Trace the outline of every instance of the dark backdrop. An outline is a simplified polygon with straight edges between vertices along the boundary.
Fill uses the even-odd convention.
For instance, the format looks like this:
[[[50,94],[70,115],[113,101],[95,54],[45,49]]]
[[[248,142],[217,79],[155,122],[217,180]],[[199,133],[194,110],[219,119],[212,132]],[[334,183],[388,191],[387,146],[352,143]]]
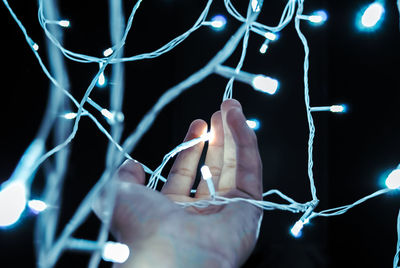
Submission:
[[[301,26],[310,46],[310,88],[311,106],[317,106],[346,103],[349,107],[347,114],[315,113],[316,136],[315,140],[314,171],[320,204],[318,210],[349,204],[383,187],[382,174],[393,168],[400,162],[399,91],[400,42],[399,19],[395,1],[387,1],[384,22],[376,32],[360,33],[355,26],[356,13],[369,1],[322,1],[310,0],[305,3],[304,14],[324,8],[330,16],[324,25],[316,27],[303,22]],[[303,48],[292,23],[280,33],[280,39],[272,44],[265,55],[259,54],[258,50],[263,41],[259,35],[252,34],[243,70],[256,73],[264,73],[280,80],[280,90],[275,96],[269,96],[253,91],[247,84],[235,83],[233,96],[242,103],[246,116],[260,119],[261,127],[257,133],[264,169],[264,191],[276,188],[298,201],[305,202],[311,199],[307,174],[307,147],[308,131],[303,92]],[[396,237],[396,220],[399,204],[399,195],[395,193],[371,200],[341,216],[315,219],[304,230],[302,239],[293,239],[288,231],[301,216],[279,211],[266,211],[258,244],[246,267],[390,267],[395,253]],[[34,137],[40,123],[46,103],[49,83],[25,41],[22,34],[3,5],[0,5],[2,66],[0,162],[0,180],[4,181],[9,177],[22,154]],[[222,47],[239,25],[233,18],[228,16],[228,23],[225,29],[217,32],[205,26],[172,51],[156,59],[126,64],[124,111],[126,119],[124,137],[133,130],[140,119],[163,92],[200,68]],[[164,154],[180,143],[190,122],[198,117],[207,120],[219,107],[227,80],[213,75],[187,91],[165,108],[132,155],[153,169],[160,163]],[[131,55],[155,50],[191,27],[205,6],[205,1],[183,1],[149,0],[142,3],[128,38],[125,53]],[[78,134],[73,143],[70,167],[67,176],[61,218],[62,226],[67,222],[84,196],[99,177],[103,169],[107,141],[89,120],[83,118]],[[71,20],[71,27],[65,30],[65,46],[74,51],[100,56],[103,50],[110,46],[107,1],[60,1],[62,17]],[[11,229],[0,230],[0,267],[34,267],[33,232],[35,218],[28,215]],[[10,1],[11,5],[41,49],[41,53],[46,63],[45,44],[37,19],[37,4],[33,1]],[[67,60],[73,95],[80,99],[98,68],[97,64],[78,64]],[[278,23],[285,1],[266,1],[258,21],[270,25]],[[56,267],[85,266],[88,259],[86,254],[65,253]],[[95,239],[99,224],[93,214],[74,236]],[[108,105],[108,87],[93,91],[92,98],[104,106]],[[32,193],[40,198],[43,176],[40,171]],[[216,1],[210,11],[210,16],[224,11],[221,1]],[[241,56],[239,49],[225,64],[235,66]],[[234,1],[241,13],[245,14],[246,4]],[[125,11],[129,11],[135,3],[126,0]]]

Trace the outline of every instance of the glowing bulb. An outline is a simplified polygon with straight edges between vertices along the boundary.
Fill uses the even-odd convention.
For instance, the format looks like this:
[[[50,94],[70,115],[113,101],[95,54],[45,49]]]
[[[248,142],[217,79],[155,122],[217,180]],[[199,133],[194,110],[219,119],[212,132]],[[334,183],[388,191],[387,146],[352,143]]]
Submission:
[[[103,87],[105,85],[106,81],[106,79],[103,72],[102,72],[99,77],[97,83],[97,84],[99,87]]]
[[[311,15],[300,15],[298,16],[300,19],[307,20],[312,23],[315,24],[319,24],[317,25],[324,23],[327,19],[327,14],[325,11],[319,10],[321,11],[316,11]]]
[[[68,20],[61,20],[57,23],[61,26],[64,27],[69,27],[70,25],[70,21]]]
[[[390,189],[395,189],[400,187],[400,169],[395,169],[389,174],[385,182],[386,186]]]
[[[130,252],[129,248],[127,245],[120,243],[114,242],[110,242],[110,241],[105,244],[105,245],[102,252],[102,258],[106,261],[108,261],[118,263],[123,263],[129,258]]]
[[[47,204],[44,202],[40,200],[30,200],[28,203],[28,207],[30,208],[33,213],[37,214],[43,211],[47,208]]]
[[[246,120],[247,125],[252,129],[254,130],[258,130],[260,126],[260,122],[256,119],[248,119],[250,120]]]
[[[370,4],[366,10],[364,12],[361,18],[361,25],[362,23],[363,27],[370,28],[375,26],[380,20],[381,19],[384,12],[384,8],[383,8],[382,4],[381,4],[377,2],[373,2],[375,3]]]
[[[262,46],[261,46],[259,51],[261,52],[259,53],[265,54],[268,48],[268,44],[264,43],[263,42]]]
[[[109,48],[107,49],[103,52],[103,54],[106,58],[107,57],[109,56],[114,52],[112,48]]]
[[[9,226],[17,222],[25,208],[26,204],[26,188],[24,184],[19,182],[14,182],[16,183],[11,183],[4,187],[0,192],[0,226]]]
[[[208,166],[204,165],[203,165],[200,170],[203,178],[206,181],[211,198],[214,199],[216,194],[215,192],[215,188],[212,179],[212,175]]]
[[[272,95],[273,93],[274,95],[278,88],[278,86],[279,84],[277,80],[263,75],[258,75],[253,78],[252,83],[253,86],[256,90],[267,93]]]
[[[108,110],[106,109],[102,109],[101,112],[102,115],[106,117],[106,118],[110,120],[114,120],[114,114]]]
[[[297,238],[301,237],[302,233],[301,231],[303,228],[304,224],[302,220],[298,220],[300,221],[297,221],[291,229],[290,231],[292,235],[296,238]]]
[[[214,16],[211,20],[211,26],[216,29],[221,29],[225,26],[226,22],[226,18],[224,16],[220,15],[218,15]]]
[[[36,43],[35,42],[32,46],[35,51],[38,51],[39,49],[39,45]]]
[[[260,11],[260,7],[259,2],[258,0],[252,0],[251,3],[251,5],[253,12],[258,12]]]
[[[66,119],[71,120],[76,118],[77,114],[72,112],[70,112],[65,114],[62,116]]]
[[[265,38],[266,38],[272,41],[273,41],[277,40],[277,35],[275,33],[271,32],[267,32],[264,34]]]
[[[330,111],[333,112],[338,113],[342,113],[346,111],[346,106],[344,105],[333,105],[331,106],[330,107]]]

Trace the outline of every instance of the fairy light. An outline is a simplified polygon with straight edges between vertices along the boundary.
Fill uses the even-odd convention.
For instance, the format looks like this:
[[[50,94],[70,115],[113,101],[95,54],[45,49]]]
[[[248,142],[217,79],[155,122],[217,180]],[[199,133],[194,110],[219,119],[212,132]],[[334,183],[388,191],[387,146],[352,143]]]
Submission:
[[[37,214],[41,212],[42,212],[47,209],[47,205],[44,201],[40,200],[31,200],[28,202],[28,206],[33,213]]]
[[[260,128],[260,124],[259,120],[255,119],[250,119],[246,120],[247,125],[252,129],[254,130],[258,130]]]
[[[203,165],[200,170],[203,178],[206,181],[210,195],[211,198],[214,199],[216,195],[215,190],[215,188],[212,179],[212,175],[210,170],[208,166],[204,165]]]
[[[392,171],[386,179],[387,189],[380,190],[349,205],[317,212],[314,211],[317,203],[313,192],[313,200],[303,204],[295,201],[277,190],[271,190],[263,194],[263,198],[273,193],[278,195],[288,204],[282,204],[261,200],[254,200],[242,198],[228,198],[216,195],[211,172],[207,166],[203,166],[200,171],[209,189],[211,200],[201,200],[191,203],[180,203],[184,206],[192,206],[205,207],[211,205],[223,205],[232,202],[246,202],[264,209],[280,209],[295,213],[304,212],[303,216],[293,226],[290,231],[295,237],[300,237],[304,226],[314,217],[340,215],[369,199],[399,188],[400,184],[400,173],[399,168]],[[0,191],[0,226],[8,226],[18,221],[25,208],[29,194],[29,182],[35,171],[35,162],[43,153],[45,141],[41,141],[42,145],[32,151],[31,147],[24,155],[14,173]],[[94,57],[73,52],[66,50],[49,32],[45,33],[49,38],[69,59],[79,62],[92,62],[103,64],[140,60],[157,57],[172,49],[202,25],[209,25],[216,29],[222,29],[226,23],[225,16],[214,16],[210,22],[204,21],[212,1],[208,1],[206,6],[195,25],[184,34],[172,40],[168,44],[153,52],[135,56],[123,58],[116,57],[113,48],[118,49],[117,45],[105,50],[103,54],[107,59]],[[296,1],[288,1],[278,27],[268,27],[255,21],[250,22],[248,18],[243,18],[236,10],[230,1],[226,0],[225,3],[228,13],[239,21],[247,23],[248,30],[261,34],[266,39],[260,49],[261,54],[266,52],[270,42],[277,39],[276,33],[282,30],[292,19],[295,13]],[[215,66],[215,72],[227,78],[233,77],[237,80],[252,85],[254,89],[264,93],[273,94],[277,91],[279,84],[278,80],[267,76],[247,73],[240,70],[219,65],[225,61],[221,61]],[[58,241],[58,250],[62,252],[63,247],[77,248],[75,242],[82,246],[81,250],[101,251],[104,261],[123,262],[129,257],[129,246],[113,242],[106,242],[102,248],[98,241],[76,241],[68,246]],[[374,28],[381,21],[385,8],[376,1],[366,9],[360,19],[362,26],[368,28]],[[166,155],[160,168],[151,173],[157,177],[162,178],[161,171],[166,162],[172,157],[181,151],[211,138],[211,133],[207,132],[198,138],[183,143]],[[310,15],[302,15],[303,1],[298,1],[297,19],[306,20],[316,25],[322,24],[327,18],[326,12],[322,11],[315,12]],[[87,102],[97,109],[110,122],[123,121],[123,114],[119,112],[114,112],[101,107],[90,99],[89,92],[87,96]],[[346,105],[337,105],[317,107],[309,107],[309,103],[305,101],[310,124],[311,126],[310,112],[325,111],[340,113],[346,111]],[[25,29],[5,0],[2,0],[23,32],[29,45],[35,52],[40,47],[30,39]],[[28,207],[33,211],[39,212],[45,210],[47,206],[42,200],[29,200]],[[260,12],[262,1],[252,0],[251,5],[253,12]],[[98,85],[102,86],[107,82],[103,72],[98,74]],[[254,120],[245,121],[252,128],[256,130],[259,126],[259,122]],[[94,117],[82,108],[86,100],[76,106],[81,111],[81,115],[88,115]],[[62,116],[68,120],[76,119],[77,113],[67,113]],[[71,23],[67,20],[56,21],[59,26],[69,27]],[[111,136],[107,136],[120,151],[125,151]],[[67,232],[77,228],[79,220],[70,221],[75,225],[69,226]],[[39,18],[42,25],[50,22],[45,20],[43,14],[39,11]],[[54,84],[59,84],[46,71],[42,64],[41,66]],[[299,30],[299,35],[303,42],[308,59],[308,49]],[[131,19],[141,1],[139,0],[132,11]],[[127,35],[130,28],[131,18],[125,30]],[[308,61],[304,61],[306,75],[308,67]],[[306,100],[309,96],[308,87],[305,91]],[[120,47],[124,45],[125,38],[122,38]],[[140,138],[140,131],[133,134]],[[193,84],[194,78],[191,83],[187,83],[186,88]],[[96,120],[100,130],[104,128]],[[311,151],[310,156],[312,161],[312,138],[311,141]],[[313,137],[312,128],[310,126],[310,136]],[[41,61],[40,56],[36,53],[37,60]],[[147,187],[154,187],[155,183]],[[38,3],[42,6],[42,0]],[[311,160],[309,167],[313,165]],[[57,252],[54,248],[50,250]],[[309,180],[313,186],[313,181]],[[66,235],[66,239],[71,239]]]
[[[364,11],[361,17],[361,23],[362,27],[371,29],[372,28],[376,26],[377,26],[378,22],[381,21],[384,12],[384,8],[383,6],[380,2],[376,1],[369,5]]]

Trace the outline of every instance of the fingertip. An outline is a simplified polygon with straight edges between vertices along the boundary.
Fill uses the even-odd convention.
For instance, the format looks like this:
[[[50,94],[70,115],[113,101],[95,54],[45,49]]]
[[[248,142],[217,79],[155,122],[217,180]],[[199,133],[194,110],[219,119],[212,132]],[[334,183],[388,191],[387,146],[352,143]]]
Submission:
[[[140,184],[144,184],[145,182],[145,174],[144,170],[142,166],[138,161],[134,160],[127,159],[119,168],[117,172],[117,176],[120,181],[130,182]]]
[[[185,138],[185,141],[188,140],[195,138],[196,138],[207,132],[207,128],[208,126],[206,122],[204,120],[200,119],[196,119],[191,123],[189,127],[188,132]]]
[[[224,111],[228,111],[230,108],[237,107],[241,109],[242,109],[242,107],[240,103],[240,102],[235,99],[228,99],[224,101],[223,101],[221,105],[221,110]]]

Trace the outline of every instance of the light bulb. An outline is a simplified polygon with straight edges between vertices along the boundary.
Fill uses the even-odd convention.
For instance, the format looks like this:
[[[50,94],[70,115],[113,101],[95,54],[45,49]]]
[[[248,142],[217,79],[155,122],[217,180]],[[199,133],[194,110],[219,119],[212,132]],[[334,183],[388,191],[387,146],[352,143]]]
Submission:
[[[69,27],[70,25],[70,21],[68,20],[61,20],[57,23],[61,26],[64,27]]]
[[[260,48],[259,52],[263,54],[265,54],[268,48],[268,44],[267,43],[263,43],[261,47]]]
[[[330,107],[330,111],[333,112],[338,113],[342,113],[346,111],[346,106],[344,105],[333,105],[331,106]]]
[[[66,119],[71,120],[76,118],[77,114],[73,112],[70,112],[65,114],[62,116]]]
[[[277,91],[279,84],[277,80],[263,75],[257,75],[253,78],[252,83],[252,84],[254,88],[255,89],[262,92],[267,93],[272,95],[273,94]]]
[[[19,182],[13,182],[4,187],[0,192],[0,226],[9,226],[17,222],[25,208],[26,204],[26,187],[23,183]]]
[[[106,58],[107,57],[109,56],[114,52],[112,48],[109,48],[107,49],[103,52],[103,54]]]
[[[128,259],[130,254],[130,250],[128,246],[124,244],[115,242],[110,242],[110,241],[105,244],[103,249],[102,252],[102,258],[106,261],[118,263],[123,263]]]
[[[395,169],[389,174],[385,182],[386,186],[390,189],[395,189],[400,187],[400,169]]]
[[[290,231],[292,235],[296,238],[297,238],[301,237],[302,233],[301,231],[303,228],[304,224],[302,220],[298,220],[300,221],[297,221],[291,229]]]
[[[206,181],[210,195],[211,198],[214,199],[216,194],[215,193],[215,188],[212,179],[212,175],[210,170],[208,166],[204,165],[203,165],[200,170],[203,178]]]
[[[214,16],[211,20],[211,23],[210,24],[213,28],[217,29],[221,29],[225,26],[226,22],[226,18],[224,16],[220,15],[218,15]]]
[[[247,125],[252,129],[254,130],[258,130],[260,126],[260,124],[259,120],[255,119],[248,119],[250,120],[246,120]]]
[[[102,72],[99,76],[97,83],[98,86],[101,87],[105,86],[106,82],[106,79],[104,75],[104,72]]]
[[[327,16],[328,17],[326,12],[322,10],[320,10],[312,13],[312,15],[298,15],[299,19],[307,20],[312,23],[315,24],[319,25],[323,23],[327,20]]]
[[[28,207],[30,208],[33,213],[38,214],[43,211],[47,208],[47,204],[44,202],[40,200],[30,200],[28,203]]]
[[[384,12],[384,9],[381,3],[375,2],[371,4],[365,9],[365,10],[361,18],[361,23],[363,27],[367,28],[371,28],[375,26],[380,20],[381,19]]]
[[[251,5],[253,12],[258,12],[260,11],[260,7],[259,2],[258,0],[252,0],[251,3]]]
[[[271,32],[267,32],[264,34],[265,38],[266,38],[272,41],[278,40],[277,39],[278,37],[275,33]]]
[[[38,51],[39,49],[39,45],[36,43],[35,42],[32,46],[35,51]]]

